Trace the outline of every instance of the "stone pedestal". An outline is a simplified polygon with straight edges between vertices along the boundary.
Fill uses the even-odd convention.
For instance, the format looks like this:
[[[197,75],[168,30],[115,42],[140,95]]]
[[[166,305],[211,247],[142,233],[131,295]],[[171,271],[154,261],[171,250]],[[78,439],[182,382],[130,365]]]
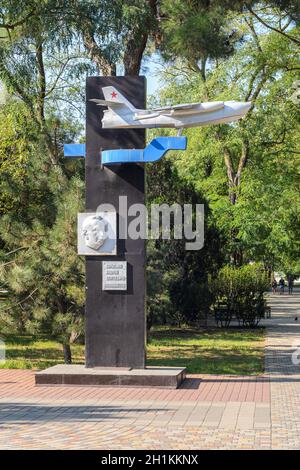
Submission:
[[[102,87],[113,86],[137,108],[145,108],[146,90],[146,82],[144,77],[87,77],[86,94],[86,212],[95,212],[100,204],[112,204],[117,210],[118,239],[116,256],[86,256],[86,310],[85,314],[86,336],[86,367],[122,367],[145,368],[145,338],[146,332],[145,309],[145,240],[119,239],[121,225],[130,224],[130,218],[126,221],[118,214],[119,196],[127,196],[127,205],[145,204],[145,170],[142,164],[118,164],[109,167],[101,166],[101,150],[116,149],[145,148],[145,129],[101,129],[101,121],[105,108],[89,100],[94,98],[103,99]],[[102,261],[127,261],[127,291],[103,291],[102,286]]]
[[[185,378],[186,374],[186,369],[182,368],[153,367],[149,367],[142,369],[134,369],[121,367],[115,368],[103,367],[87,368],[82,365],[57,365],[40,372],[36,372],[35,377],[36,385],[41,386],[62,386],[66,385],[87,386],[120,386],[149,387],[178,388]]]

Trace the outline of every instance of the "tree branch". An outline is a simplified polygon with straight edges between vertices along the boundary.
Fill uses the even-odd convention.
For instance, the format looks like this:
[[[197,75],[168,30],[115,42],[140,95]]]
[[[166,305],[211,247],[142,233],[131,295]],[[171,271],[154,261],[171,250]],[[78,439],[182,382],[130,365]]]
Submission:
[[[72,56],[66,58],[65,62],[63,62],[59,71],[51,86],[47,91],[45,95],[45,97],[48,97],[56,88],[56,86],[59,80],[63,74],[68,63],[71,60],[78,57],[74,57]]]
[[[26,21],[36,13],[36,9],[33,9],[32,11],[28,13],[25,17],[13,23],[10,23],[6,24],[0,23],[0,28],[2,28],[12,30],[19,26],[23,25]]]
[[[18,248],[9,252],[4,254],[4,256],[10,256],[10,255],[15,253],[21,250],[25,250],[23,249],[27,250],[29,248],[27,247],[18,247]]]
[[[249,18],[249,21],[245,16],[245,21],[249,28],[252,34],[252,36],[254,40],[258,50],[262,53],[263,53],[259,40],[259,38],[256,31],[254,27],[253,20],[252,18]]]
[[[275,32],[276,32],[299,46],[300,46],[300,40],[284,32],[284,30],[281,30],[274,27],[267,23],[253,11],[252,7],[248,5],[247,7],[250,13],[263,25],[267,28]]]
[[[260,81],[256,87],[255,91],[253,91],[253,88],[257,75],[252,77],[248,91],[246,96],[245,101],[251,100],[251,106],[247,114],[248,118],[251,115],[255,105],[255,103],[262,89],[268,78],[265,68],[263,70],[262,77]]]
[[[235,176],[234,181],[235,186],[239,186],[241,182],[241,178],[242,172],[244,168],[246,165],[248,159],[250,146],[249,143],[248,139],[243,139],[242,146],[242,153],[239,161],[238,168],[237,172]]]

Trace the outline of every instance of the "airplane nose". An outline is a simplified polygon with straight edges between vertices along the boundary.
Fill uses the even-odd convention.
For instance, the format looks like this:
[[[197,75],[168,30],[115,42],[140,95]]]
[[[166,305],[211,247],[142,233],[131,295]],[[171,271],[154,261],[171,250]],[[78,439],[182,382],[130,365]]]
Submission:
[[[224,104],[226,104],[233,110],[236,115],[243,116],[248,112],[251,107],[252,103],[251,101],[246,102],[238,101],[230,101],[226,103]]]
[[[245,116],[251,107],[252,103],[250,102],[238,102],[238,101],[234,103],[234,108],[237,114],[238,115],[242,117]]]
[[[247,102],[242,102],[241,105],[241,110],[245,115],[248,112],[251,107],[252,103],[251,101]]]

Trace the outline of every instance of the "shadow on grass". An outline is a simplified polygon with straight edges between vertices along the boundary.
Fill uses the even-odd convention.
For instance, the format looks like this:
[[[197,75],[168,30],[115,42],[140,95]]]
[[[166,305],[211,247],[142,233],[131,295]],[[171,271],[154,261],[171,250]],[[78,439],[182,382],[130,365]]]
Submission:
[[[233,327],[228,329],[216,328],[205,329],[187,328],[180,329],[178,328],[163,328],[155,329],[148,334],[148,339],[150,344],[158,341],[162,343],[169,343],[177,342],[182,340],[193,341],[197,340],[202,341],[208,340],[235,341],[239,341],[243,342],[263,340],[264,336],[265,328],[261,327],[253,329],[247,328]]]
[[[186,367],[188,373],[203,374],[255,375],[263,373],[264,369],[263,353],[264,339],[264,328],[250,329],[243,329],[237,328],[225,330],[221,329],[199,330],[191,328],[166,330],[162,328],[153,331],[150,336],[148,345],[147,364],[153,366],[163,366]]]

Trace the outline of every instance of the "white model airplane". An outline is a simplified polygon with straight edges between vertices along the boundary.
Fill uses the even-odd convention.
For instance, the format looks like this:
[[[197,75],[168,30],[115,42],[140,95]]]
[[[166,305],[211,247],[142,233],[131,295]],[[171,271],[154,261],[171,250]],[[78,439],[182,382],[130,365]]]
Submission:
[[[107,106],[108,110],[104,111],[104,116],[102,120],[102,128],[175,128],[180,129],[215,124],[227,123],[241,119],[247,113],[251,106],[251,102],[226,101],[222,101],[198,103],[182,104],[151,109],[136,109],[115,87],[110,86],[101,88],[105,99],[90,99],[100,106]]]

